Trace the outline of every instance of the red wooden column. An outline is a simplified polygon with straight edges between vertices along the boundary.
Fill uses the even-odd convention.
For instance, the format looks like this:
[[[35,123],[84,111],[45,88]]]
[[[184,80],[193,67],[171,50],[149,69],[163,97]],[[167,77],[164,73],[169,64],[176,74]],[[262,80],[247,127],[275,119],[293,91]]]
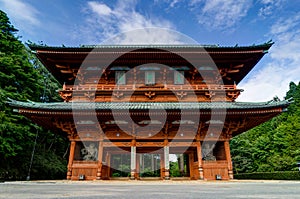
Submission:
[[[164,142],[164,164],[165,174],[164,178],[165,180],[169,180],[170,179],[169,166],[169,152],[168,139],[165,139]]]
[[[224,145],[226,157],[227,162],[228,166],[228,173],[229,179],[233,179],[233,170],[231,157],[230,150],[229,140],[225,140],[227,141],[224,141]]]
[[[194,169],[193,168],[194,158],[194,154],[193,153],[189,153],[188,155],[189,159],[189,167],[190,179],[193,179],[194,178],[193,173]]]
[[[67,179],[67,180],[71,180],[72,174],[72,168],[74,157],[76,143],[75,141],[71,141],[70,150],[69,160],[68,164]]]
[[[136,175],[136,140],[132,140],[131,145],[131,174],[130,179],[133,180],[135,179]]]
[[[106,157],[107,171],[107,175],[109,179],[111,176],[111,155],[109,151],[106,153]]]
[[[161,153],[160,156],[160,175],[161,179],[164,179],[165,175],[165,171],[164,164],[165,166],[164,161],[164,153]]]
[[[140,164],[142,155],[140,154],[136,154],[137,161],[136,162],[136,171],[135,178],[138,179],[140,178]]]
[[[98,166],[96,179],[99,180],[103,179],[102,178],[102,170],[103,160],[102,162],[103,156],[103,140],[100,140],[98,150]]]
[[[197,140],[197,151],[198,163],[199,179],[199,180],[203,180],[204,178],[203,166],[202,157],[202,152],[200,140]]]

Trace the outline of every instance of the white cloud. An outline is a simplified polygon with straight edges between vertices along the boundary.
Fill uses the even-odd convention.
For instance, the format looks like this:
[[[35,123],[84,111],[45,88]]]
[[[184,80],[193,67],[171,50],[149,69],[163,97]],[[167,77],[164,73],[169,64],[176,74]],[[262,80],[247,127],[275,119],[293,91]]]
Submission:
[[[110,9],[107,5],[100,3],[99,3],[95,1],[90,1],[92,2],[88,2],[88,5],[92,10],[94,12],[101,16],[102,15],[108,15],[112,14],[112,12],[111,7]]]
[[[84,42],[93,44],[101,42],[119,44],[142,44],[175,43],[179,40],[177,35],[172,31],[166,31],[166,29],[175,29],[174,25],[169,21],[156,17],[148,17],[138,12],[136,8],[137,2],[133,0],[131,1],[125,1],[119,0],[114,7],[109,7],[108,5],[94,1],[88,2],[85,11],[87,14],[86,22],[85,26],[80,28],[80,33],[75,35],[85,35]],[[117,35],[119,36],[109,39]],[[121,32],[123,36],[120,36]]]
[[[171,6],[172,8],[176,6],[176,4],[180,3],[180,0],[172,0],[170,4],[170,8]]]
[[[2,5],[3,9],[8,15],[15,26],[25,31],[29,31],[29,32],[33,31],[33,27],[31,26],[36,26],[40,25],[40,22],[37,17],[39,13],[35,8],[28,4],[20,0],[0,0],[0,2]]]
[[[263,6],[259,9],[258,16],[263,17],[267,17],[273,14],[274,10],[275,10],[279,9],[285,0],[260,0],[260,4]]]
[[[197,42],[189,37],[178,32],[173,30],[164,28],[156,27],[146,27],[144,28],[134,29],[130,31],[121,33],[116,36],[109,39],[103,42],[103,44],[157,44],[197,44]]]
[[[244,17],[245,17],[252,4],[252,0],[192,0],[190,4],[192,8],[193,12],[195,12],[197,16],[199,24],[203,25],[211,29],[226,30],[233,27]]]
[[[288,31],[299,25],[300,14],[299,16],[299,14],[295,14],[297,15],[292,16],[289,18],[282,18],[277,21],[271,28],[271,34],[274,35],[279,35],[288,33]]]
[[[270,57],[270,62],[266,66],[262,68],[252,75],[251,79],[241,82],[240,87],[245,89],[245,91],[238,100],[243,101],[264,101],[269,100],[276,95],[282,99],[286,94],[290,82],[293,81],[297,83],[300,81],[300,34],[300,13],[296,14],[296,15],[285,18],[280,19],[271,27],[270,34],[275,40],[275,45],[271,47],[270,54],[265,55]]]

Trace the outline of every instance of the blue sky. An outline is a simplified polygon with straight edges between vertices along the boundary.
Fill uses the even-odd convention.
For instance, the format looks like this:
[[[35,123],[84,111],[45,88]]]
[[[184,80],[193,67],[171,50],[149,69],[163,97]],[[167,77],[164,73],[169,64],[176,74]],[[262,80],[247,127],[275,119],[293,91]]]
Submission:
[[[48,1],[34,0],[0,0],[0,8],[7,13],[13,25],[18,29],[23,41],[29,40],[37,43],[41,41],[50,46],[78,46],[84,44],[100,44],[105,42],[113,36],[125,32],[150,27],[167,29],[173,31],[155,32],[145,32],[143,37],[128,38],[124,40],[117,40],[117,43],[158,43],[160,39],[169,43],[175,42],[176,38],[173,33],[177,32],[191,38],[200,44],[218,44],[222,46],[246,45],[261,44],[272,39],[275,43],[269,52],[238,86],[245,90],[239,98],[239,101],[267,101],[277,95],[282,99],[288,89],[288,85],[290,81],[300,82],[300,0],[175,0],[108,0],[52,0]]]

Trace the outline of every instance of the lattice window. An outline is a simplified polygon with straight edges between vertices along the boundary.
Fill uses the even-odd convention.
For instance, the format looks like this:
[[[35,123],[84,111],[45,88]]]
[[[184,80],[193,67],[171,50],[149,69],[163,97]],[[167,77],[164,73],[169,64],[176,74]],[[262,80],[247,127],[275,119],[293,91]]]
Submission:
[[[175,84],[179,85],[184,84],[184,71],[174,71],[174,84]]]
[[[145,84],[148,85],[154,85],[155,83],[155,71],[146,71],[145,74]]]
[[[117,86],[118,85],[125,85],[126,83],[126,76],[125,71],[116,71],[115,78]]]

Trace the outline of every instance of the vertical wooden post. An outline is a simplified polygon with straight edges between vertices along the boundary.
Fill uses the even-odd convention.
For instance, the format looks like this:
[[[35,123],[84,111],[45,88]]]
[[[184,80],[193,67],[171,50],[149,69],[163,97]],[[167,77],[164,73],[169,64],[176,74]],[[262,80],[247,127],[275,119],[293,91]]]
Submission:
[[[138,179],[139,179],[140,175],[140,164],[141,160],[140,162],[141,158],[141,154],[137,154],[136,157],[137,158],[136,165],[136,174],[135,178]]]
[[[165,171],[164,166],[165,165],[164,162],[164,153],[161,153],[160,156],[160,175],[161,179],[164,179],[165,175]]]
[[[225,140],[227,141],[224,141],[224,145],[226,157],[227,162],[228,166],[228,173],[229,179],[233,179],[233,173],[232,162],[230,153],[230,149],[229,140]]]
[[[169,150],[168,141],[169,140],[165,139],[164,144],[165,145],[164,148],[164,162],[165,172],[165,176],[164,178],[165,180],[169,180],[170,179],[169,166]]]
[[[70,148],[69,160],[68,164],[67,179],[67,180],[71,180],[72,174],[72,168],[74,157],[76,143],[75,141],[71,141]]]
[[[193,168],[194,164],[193,165],[194,161],[194,154],[193,153],[189,153],[188,156],[189,164],[188,162],[189,167],[190,179],[194,179],[194,174],[193,176],[194,170],[194,166]]]
[[[198,164],[199,180],[203,180],[204,178],[203,166],[202,157],[202,153],[201,144],[199,140],[197,142],[197,150]]]
[[[154,154],[151,154],[151,170],[153,173],[155,169],[154,168]]]
[[[167,71],[166,68],[164,68],[163,73],[163,79],[164,87],[166,90],[167,86],[166,75]]]
[[[144,154],[141,154],[141,164],[142,170],[144,173]]]
[[[158,161],[157,162],[158,158],[157,160],[157,154],[153,157],[155,157],[154,162],[154,171],[157,171],[158,169],[157,165]]]
[[[107,177],[110,178],[111,176],[111,163],[110,165],[111,161],[111,155],[108,150],[106,153],[106,158],[107,172]]]
[[[102,178],[102,170],[103,160],[102,162],[103,156],[103,140],[101,140],[99,141],[98,152],[98,166],[96,179],[99,180],[103,179]]]
[[[178,161],[178,165],[180,173],[180,174],[184,174],[184,154],[180,154],[177,160]]]
[[[136,73],[136,67],[134,67],[133,70],[133,89],[137,88],[136,87],[137,81],[137,73],[136,75],[137,71]]]
[[[130,179],[133,180],[135,179],[136,167],[136,141],[134,140],[132,140],[131,147],[131,174]]]

